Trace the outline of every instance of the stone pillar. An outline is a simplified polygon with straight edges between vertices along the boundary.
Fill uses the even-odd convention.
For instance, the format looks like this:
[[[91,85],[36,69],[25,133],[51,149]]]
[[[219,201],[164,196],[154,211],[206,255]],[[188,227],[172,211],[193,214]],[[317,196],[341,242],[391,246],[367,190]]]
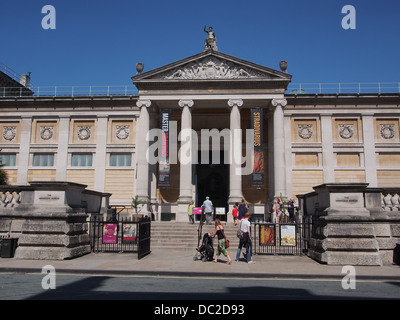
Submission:
[[[363,139],[364,147],[364,158],[365,174],[366,182],[369,183],[369,187],[377,187],[378,182],[377,181],[377,168],[375,148],[374,125],[373,118],[373,114],[363,114],[362,117]]]
[[[149,164],[146,156],[148,149],[148,142],[146,139],[147,134],[150,128],[150,120],[148,108],[152,105],[150,100],[138,100],[137,105],[140,109],[140,115],[138,121],[136,133],[136,195],[138,195],[139,199],[147,201],[149,200]]]
[[[108,116],[99,116],[97,120],[96,145],[96,151],[94,164],[95,170],[95,176],[94,189],[97,191],[104,192],[105,188],[105,183],[106,161],[106,152],[108,124]]]
[[[70,121],[70,117],[60,116],[59,125],[59,133],[58,144],[57,157],[56,180],[59,181],[67,181],[67,174],[68,152],[69,137]]]
[[[28,172],[30,157],[30,143],[31,139],[32,121],[32,116],[24,117],[26,116],[22,117],[21,125],[20,146],[18,158],[18,168],[17,181],[17,185],[24,185],[28,183]]]
[[[149,186],[150,188],[150,193],[149,191],[150,199],[150,204],[153,210],[154,217],[156,221],[160,220],[160,218],[158,212],[159,205],[157,201],[157,181],[158,177],[157,176],[158,162],[155,164],[150,164],[149,168],[150,180]],[[156,128],[159,126],[159,122],[155,114],[151,114],[150,125],[151,129]],[[148,209],[150,213],[150,208],[145,208]]]
[[[331,183],[335,182],[334,168],[335,168],[333,149],[333,145],[332,122],[332,114],[322,114],[321,117],[321,121],[322,155],[323,179],[324,183]]]
[[[284,116],[283,109],[287,104],[287,100],[283,98],[281,99],[273,99],[272,104],[275,108],[273,117],[274,123],[274,194],[275,198],[280,196],[285,197],[287,196],[286,184],[285,163],[285,149],[284,126]]]
[[[228,105],[230,108],[230,129],[231,133],[230,148],[230,166],[229,189],[229,211],[231,212],[233,208],[235,202],[240,202],[242,198],[242,178],[241,171],[242,149],[242,142],[241,123],[240,108],[243,104],[243,99],[231,99],[228,101]],[[228,220],[233,218],[230,213],[226,216]]]
[[[177,221],[187,221],[187,207],[192,198],[192,154],[193,150],[192,145],[192,120],[191,109],[194,104],[194,100],[180,100],[178,104],[182,108],[181,121],[181,131],[180,133],[181,145],[179,157],[180,165],[180,187],[178,203],[178,212],[176,218]]]
[[[179,157],[180,163],[180,190],[179,201],[187,203],[192,199],[192,160],[191,162],[192,154],[192,139],[191,135],[192,125],[192,119],[191,112],[190,108],[192,108],[194,104],[193,100],[180,100],[178,105],[182,108],[181,121],[181,140],[182,138]],[[185,147],[182,147],[184,143]]]

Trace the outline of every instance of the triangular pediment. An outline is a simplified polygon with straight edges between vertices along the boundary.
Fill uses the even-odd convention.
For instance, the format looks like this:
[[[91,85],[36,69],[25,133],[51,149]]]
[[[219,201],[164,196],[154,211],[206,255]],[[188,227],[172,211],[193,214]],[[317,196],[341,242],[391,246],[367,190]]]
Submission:
[[[229,81],[238,82],[281,82],[283,88],[291,81],[291,75],[280,71],[269,68],[216,51],[209,50],[204,52],[176,62],[167,65],[132,77],[133,82],[138,88],[147,83],[153,83],[166,84],[170,82],[176,83],[177,81],[182,83],[189,82],[224,82]]]

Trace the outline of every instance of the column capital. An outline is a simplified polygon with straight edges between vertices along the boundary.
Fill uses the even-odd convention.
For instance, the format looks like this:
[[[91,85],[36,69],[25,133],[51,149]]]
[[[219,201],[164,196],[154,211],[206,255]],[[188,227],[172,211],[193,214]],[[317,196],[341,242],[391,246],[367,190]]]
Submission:
[[[179,99],[178,105],[182,108],[186,107],[186,106],[190,108],[193,107],[194,103],[194,101],[190,99],[181,99],[180,101]]]
[[[362,118],[371,117],[375,116],[375,112],[371,111],[372,112],[366,112],[361,114],[361,116]]]
[[[272,104],[275,108],[276,107],[279,105],[282,107],[285,107],[287,104],[287,100],[284,98],[276,98],[272,100]]]
[[[243,104],[243,100],[241,99],[229,99],[228,102],[228,106],[231,108],[235,106],[237,106],[239,109]]]
[[[149,108],[151,104],[151,100],[137,100],[136,105],[140,108],[144,107]]]

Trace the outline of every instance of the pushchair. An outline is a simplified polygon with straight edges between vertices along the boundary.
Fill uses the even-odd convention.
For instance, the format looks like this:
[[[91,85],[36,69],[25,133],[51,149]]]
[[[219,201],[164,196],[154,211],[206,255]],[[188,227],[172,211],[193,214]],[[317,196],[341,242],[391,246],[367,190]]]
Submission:
[[[214,256],[213,240],[211,236],[208,235],[208,233],[204,233],[202,243],[200,247],[196,248],[197,252],[193,259],[194,261],[201,260],[204,262],[208,261],[212,261]]]

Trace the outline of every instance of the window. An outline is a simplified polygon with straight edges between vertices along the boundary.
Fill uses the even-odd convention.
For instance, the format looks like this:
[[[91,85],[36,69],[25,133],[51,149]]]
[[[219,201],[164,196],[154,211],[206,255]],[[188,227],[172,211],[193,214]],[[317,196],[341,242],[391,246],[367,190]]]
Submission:
[[[110,166],[121,167],[131,166],[131,154],[111,154],[110,157]]]
[[[0,164],[5,165],[3,166],[8,166],[12,167],[16,166],[16,154],[0,154]]]
[[[92,165],[92,154],[72,154],[71,165],[73,167],[91,167]]]
[[[49,167],[54,166],[54,154],[34,154],[33,157],[33,166],[40,166]]]

